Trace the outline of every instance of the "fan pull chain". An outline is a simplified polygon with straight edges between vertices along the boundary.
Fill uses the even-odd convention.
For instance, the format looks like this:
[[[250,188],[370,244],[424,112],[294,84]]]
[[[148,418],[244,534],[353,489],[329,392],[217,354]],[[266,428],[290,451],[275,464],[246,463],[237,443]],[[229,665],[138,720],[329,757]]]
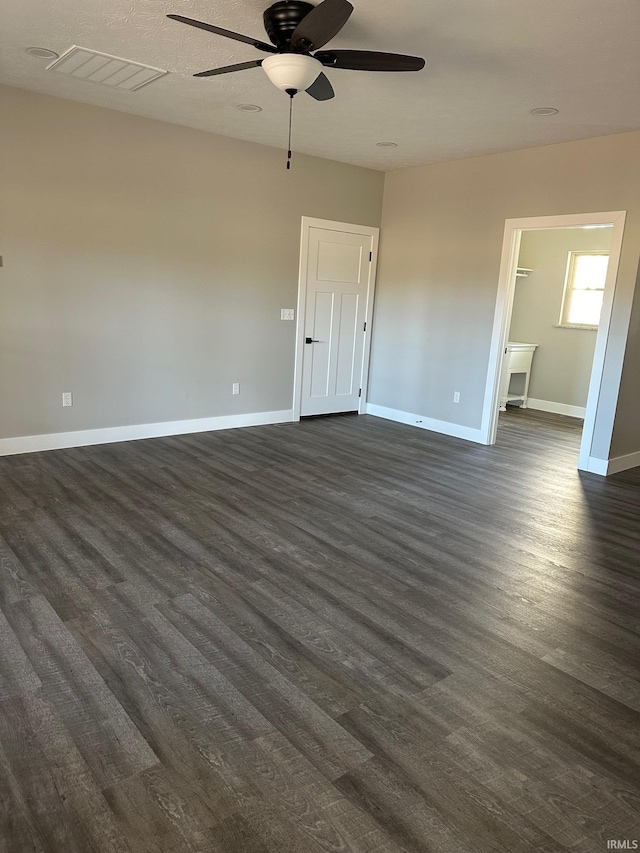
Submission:
[[[286,167],[288,171],[291,167],[291,162],[292,154],[291,147],[292,125],[292,108],[294,95],[296,94],[296,90],[292,89],[286,90],[289,95],[290,99],[289,108],[289,119],[288,142],[288,150]]]

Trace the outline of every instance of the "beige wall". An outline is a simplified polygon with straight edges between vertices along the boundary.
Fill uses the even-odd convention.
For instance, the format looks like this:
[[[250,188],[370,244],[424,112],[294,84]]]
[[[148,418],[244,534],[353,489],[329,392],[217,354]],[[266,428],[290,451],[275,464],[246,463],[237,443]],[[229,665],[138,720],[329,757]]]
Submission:
[[[636,296],[629,325],[627,353],[625,358],[620,393],[616,413],[611,456],[618,456],[640,452],[640,391],[639,387],[640,367],[640,298]],[[640,294],[640,271],[636,283],[636,294]]]
[[[632,133],[401,170],[388,174],[386,180],[369,396],[372,403],[474,428],[480,427],[505,220],[511,218],[621,210],[628,211],[604,375],[605,391],[615,389],[615,365],[622,359],[638,266],[640,241],[640,133]],[[604,418],[597,419],[592,454],[600,458],[640,451],[640,396],[637,392],[637,377],[640,366],[640,308],[632,316],[620,398],[611,449]],[[453,404],[453,390],[461,391],[461,404]]]
[[[8,437],[292,408],[295,323],[280,321],[280,308],[296,305],[301,215],[378,226],[381,217],[383,173],[295,154],[291,173],[285,170],[286,152],[116,112],[0,87],[0,253],[5,257],[0,279],[0,437]],[[62,391],[74,392],[74,408],[61,408]],[[242,394],[231,396],[231,385],[238,381]]]
[[[301,215],[379,225],[383,176],[376,172],[297,154],[292,172],[285,172],[282,151],[14,89],[0,88],[0,252],[5,256],[0,281],[0,437],[5,437],[283,409],[291,407],[294,345],[294,324],[279,321],[280,308],[295,305]],[[623,209],[628,211],[607,365],[623,351],[640,250],[640,134],[634,133],[404,170],[387,174],[370,388],[371,402],[473,427],[480,422],[505,218]],[[640,415],[637,379],[640,362],[640,304],[633,313],[611,455],[640,451]],[[74,392],[74,408],[61,408],[61,391]],[[596,425],[595,455],[609,455]],[[233,381],[241,382],[241,395],[230,396]],[[461,404],[452,404],[453,390],[462,391]]]
[[[517,278],[509,336],[509,340],[537,343],[530,379],[529,396],[535,399],[585,408],[586,404],[596,339],[596,330],[559,328],[569,253],[573,251],[599,251],[608,252],[611,240],[611,228],[585,229],[577,228],[525,231],[522,236],[518,265],[532,270],[527,277]]]

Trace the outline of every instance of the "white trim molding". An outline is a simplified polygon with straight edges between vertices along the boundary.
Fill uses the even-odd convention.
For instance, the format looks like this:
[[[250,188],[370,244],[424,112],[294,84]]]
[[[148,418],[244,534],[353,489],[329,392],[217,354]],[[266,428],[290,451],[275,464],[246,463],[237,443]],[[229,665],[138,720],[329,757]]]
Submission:
[[[635,452],[606,460],[594,457],[589,457],[588,464],[585,470],[589,472],[603,476],[607,476],[621,472],[636,467],[640,467],[640,452]]]
[[[369,403],[368,402],[364,408],[364,413],[375,416],[427,430],[477,443],[484,443],[482,430],[435,419]]]
[[[234,428],[293,422],[293,410],[277,411],[252,413],[186,420],[135,425],[27,436],[0,439],[0,456],[103,444],[221,430]]]
[[[612,457],[608,462],[606,474],[609,475],[614,474],[636,467],[640,467],[640,451],[616,457]]]
[[[578,406],[550,401],[536,399],[529,397],[527,399],[527,409],[531,409],[563,415],[577,418],[584,419],[586,410],[585,407]]]
[[[577,469],[589,470],[594,459],[599,463],[604,461],[591,456],[597,417],[605,442],[610,446],[616,409],[617,397],[622,371],[624,348],[618,347],[616,354],[609,353],[610,363],[607,394],[602,394],[605,363],[608,353],[612,311],[626,216],[625,211],[535,217],[506,220],[497,293],[481,428],[483,444],[495,444],[498,422],[499,384],[502,364],[513,305],[517,267],[521,236],[523,231],[581,227],[587,225],[612,225],[608,267],[601,318],[597,335]],[[626,317],[627,327],[630,314],[630,305]],[[595,467],[603,467],[594,462]]]
[[[608,472],[608,466],[609,464],[607,460],[594,457],[589,457],[586,463],[582,469],[590,473],[602,476],[607,476]]]

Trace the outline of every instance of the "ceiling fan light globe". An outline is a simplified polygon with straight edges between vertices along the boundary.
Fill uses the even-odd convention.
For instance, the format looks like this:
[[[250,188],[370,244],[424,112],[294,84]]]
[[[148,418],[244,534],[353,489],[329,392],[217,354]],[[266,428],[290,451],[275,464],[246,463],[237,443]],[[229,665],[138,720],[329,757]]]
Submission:
[[[262,67],[273,84],[283,91],[291,90],[302,91],[308,89],[323,70],[322,64],[312,57],[300,54],[289,53],[285,54],[273,54],[262,61]]]

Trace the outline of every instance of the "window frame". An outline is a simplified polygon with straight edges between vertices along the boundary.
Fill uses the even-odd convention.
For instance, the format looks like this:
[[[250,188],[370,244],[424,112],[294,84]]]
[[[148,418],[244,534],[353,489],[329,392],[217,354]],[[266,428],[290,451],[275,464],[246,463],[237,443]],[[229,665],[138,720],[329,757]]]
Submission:
[[[574,278],[577,257],[582,256],[606,256],[609,260],[611,252],[602,250],[574,250],[569,252],[559,322],[556,327],[560,328],[594,330],[599,329],[600,317],[598,324],[582,324],[569,322],[567,318],[571,305],[571,297],[576,288],[574,288],[572,283]],[[604,294],[606,285],[606,274],[601,288],[591,288],[591,290],[600,291]],[[602,312],[601,308],[600,316]]]

